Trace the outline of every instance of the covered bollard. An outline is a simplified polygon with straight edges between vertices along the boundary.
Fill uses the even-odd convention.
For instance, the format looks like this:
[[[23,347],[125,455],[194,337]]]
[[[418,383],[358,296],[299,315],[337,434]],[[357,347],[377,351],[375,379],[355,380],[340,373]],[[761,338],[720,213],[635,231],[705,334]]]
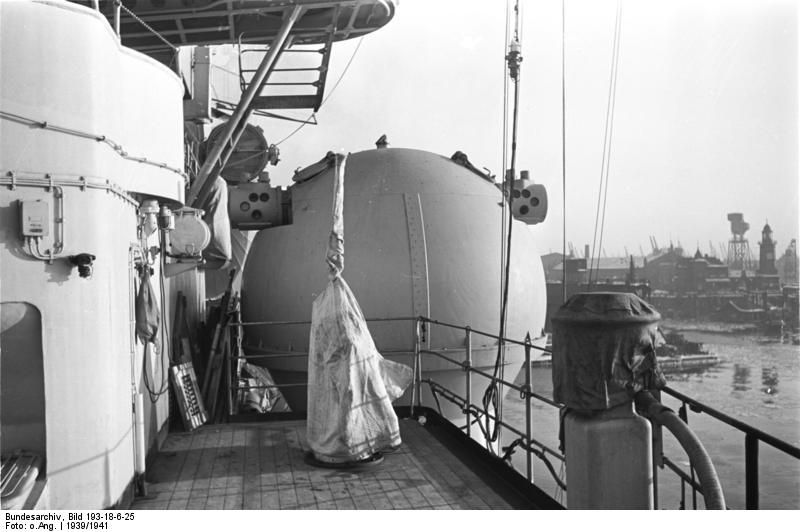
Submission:
[[[632,293],[576,293],[553,315],[553,381],[554,399],[564,404],[563,430],[567,483],[567,508],[572,509],[653,509],[654,503],[652,455],[652,428],[648,420],[636,414],[633,401],[634,394],[641,390],[664,387],[664,378],[657,366],[654,347],[660,315],[654,308]]]

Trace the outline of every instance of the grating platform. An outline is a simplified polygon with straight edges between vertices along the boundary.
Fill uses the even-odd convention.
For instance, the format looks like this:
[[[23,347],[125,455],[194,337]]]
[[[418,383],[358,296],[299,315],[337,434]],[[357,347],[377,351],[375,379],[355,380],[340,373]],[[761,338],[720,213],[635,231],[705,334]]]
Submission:
[[[2,508],[9,510],[17,510],[24,509],[24,505],[33,489],[36,482],[41,464],[41,459],[38,455],[24,451],[17,451],[11,455],[2,457],[2,478],[0,485]]]
[[[161,451],[148,471],[148,497],[135,499],[131,509],[304,509],[511,509],[532,507],[517,496],[509,496],[508,490],[487,481],[485,471],[476,470],[472,463],[456,456],[442,442],[414,420],[404,419],[400,423],[403,445],[399,450],[387,456],[380,466],[356,472],[315,468],[305,463],[305,420],[230,424],[205,426],[191,433],[174,433],[169,435]]]

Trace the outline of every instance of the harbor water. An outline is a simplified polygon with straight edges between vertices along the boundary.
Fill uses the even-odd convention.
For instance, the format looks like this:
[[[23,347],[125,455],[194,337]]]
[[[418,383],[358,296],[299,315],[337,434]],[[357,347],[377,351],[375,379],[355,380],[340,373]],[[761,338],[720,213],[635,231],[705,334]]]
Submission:
[[[666,373],[669,387],[743,422],[796,446],[800,446],[800,346],[778,343],[756,336],[685,330],[686,340],[702,342],[707,350],[720,358],[716,365],[681,371],[672,370]],[[720,477],[728,508],[745,509],[745,434],[706,415],[688,410],[688,423],[700,438],[710,455]],[[800,461],[761,442],[759,451],[760,509],[800,509]],[[558,450],[559,411],[550,405],[534,400],[532,404],[532,438],[553,449]],[[679,509],[681,505],[681,483],[673,472],[666,468],[658,470],[658,502],[661,509]],[[565,505],[566,499],[542,461],[533,457],[534,482]],[[511,391],[505,396],[504,415],[512,425],[524,428],[525,406],[517,392]],[[550,367],[533,367],[532,372],[533,392],[552,399],[552,376]],[[672,435],[664,431],[664,455],[688,471],[688,458]],[[512,457],[513,464],[520,472],[525,473],[525,453],[517,450]],[[679,401],[664,394],[661,402],[677,412],[681,405]],[[553,469],[565,479],[562,463],[551,458]],[[684,500],[687,508],[693,508],[692,492],[687,488]],[[513,440],[515,436],[507,433],[503,436],[504,445]],[[697,508],[703,508],[702,495],[697,495]],[[523,382],[525,377],[521,373],[516,382]]]

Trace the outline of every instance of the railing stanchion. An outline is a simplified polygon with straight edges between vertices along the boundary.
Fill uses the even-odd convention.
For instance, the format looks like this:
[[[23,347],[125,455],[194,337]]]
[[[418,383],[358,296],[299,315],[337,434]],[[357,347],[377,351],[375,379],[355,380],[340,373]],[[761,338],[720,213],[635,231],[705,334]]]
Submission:
[[[758,445],[758,440],[753,434],[746,434],[745,439],[745,485],[746,509],[759,509],[759,491],[758,454],[759,450]]]
[[[412,394],[410,410],[411,416],[413,418],[415,414],[415,407],[419,401],[419,397],[420,385],[419,381],[420,349],[420,336],[421,318],[417,318],[415,321],[414,334],[414,358],[412,376],[413,374],[412,387]]]
[[[466,428],[467,436],[471,438],[471,403],[472,367],[472,340],[471,329],[468,325],[465,329],[466,335],[466,377],[465,375],[466,381]]]
[[[121,4],[119,0],[114,2],[114,27],[117,38],[121,40]]]
[[[690,458],[689,463],[689,467],[691,482],[690,486],[692,494],[692,509],[697,510],[697,492],[695,478],[695,470],[693,461]],[[688,418],[687,404],[683,401],[679,411],[679,416],[682,421],[688,426],[689,423]]]
[[[686,484],[685,480],[681,477],[681,496],[680,500],[679,507],[680,510],[684,510],[686,509],[686,505],[685,500],[686,499],[685,492],[685,488]]]
[[[525,340],[525,390],[524,394],[526,422],[526,466],[527,478],[529,482],[533,482],[532,462],[531,453],[531,434],[532,430],[531,411],[531,397],[530,393],[532,390],[531,367],[531,343],[530,334],[527,334]]]
[[[423,351],[422,347],[426,339],[426,324],[422,317],[419,321],[419,333],[417,336],[417,356],[418,360],[417,365],[417,406],[421,408],[422,406],[422,351]]]
[[[232,415],[233,407],[231,384],[233,380],[233,359],[232,352],[233,348],[230,345],[231,334],[228,334],[228,339],[227,360],[224,361],[224,366],[226,375],[224,381],[227,385],[226,396],[227,416],[226,421]]]

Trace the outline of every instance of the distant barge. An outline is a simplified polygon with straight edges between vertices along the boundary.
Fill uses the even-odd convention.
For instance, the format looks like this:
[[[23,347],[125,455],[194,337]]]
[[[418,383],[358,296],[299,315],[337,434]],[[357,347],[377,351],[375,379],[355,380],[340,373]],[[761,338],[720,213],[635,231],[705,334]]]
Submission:
[[[660,368],[664,371],[678,371],[716,365],[719,361],[719,357],[705,350],[702,343],[688,341],[678,332],[667,332],[662,335],[665,343],[657,347],[658,353],[657,360]],[[539,358],[531,362],[531,367],[550,367],[552,363],[552,346],[550,334],[548,336],[546,348],[549,350]]]

